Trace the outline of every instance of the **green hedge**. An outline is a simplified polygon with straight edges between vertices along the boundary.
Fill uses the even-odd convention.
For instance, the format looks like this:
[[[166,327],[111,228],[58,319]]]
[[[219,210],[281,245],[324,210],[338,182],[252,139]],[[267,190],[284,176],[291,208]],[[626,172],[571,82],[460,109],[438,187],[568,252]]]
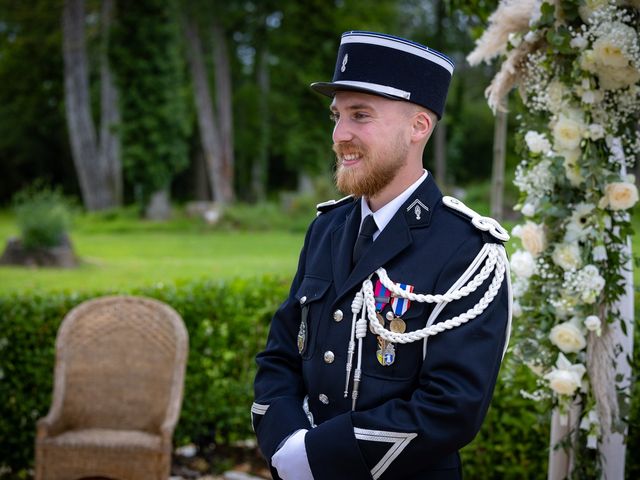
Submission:
[[[158,286],[126,292],[156,298],[171,305],[182,315],[190,335],[190,349],[182,413],[174,438],[177,444],[213,438],[217,443],[224,444],[252,436],[248,413],[252,400],[252,382],[255,371],[254,356],[264,345],[270,318],[288,291],[288,282],[283,278],[264,277],[226,282],[200,281],[174,286]],[[62,319],[69,310],[86,299],[105,294],[124,293],[112,291],[87,294],[65,293],[52,294],[30,293],[0,297],[0,477],[24,478],[24,471],[32,465],[36,420],[47,413],[51,400],[55,335]],[[462,451],[465,478],[499,479],[546,478],[549,430],[549,413],[540,405],[521,397],[519,389],[532,390],[535,380],[527,371],[516,369],[507,356],[496,389],[493,402],[481,431],[475,440]],[[631,453],[640,443],[637,425],[639,402],[634,401],[629,443]],[[640,463],[632,453],[627,461],[627,479],[639,471]]]
[[[179,445],[214,434],[217,442],[226,443],[252,436],[249,411],[252,401],[252,382],[255,371],[254,355],[264,346],[270,318],[288,291],[288,282],[281,278],[264,277],[259,279],[247,279],[222,282],[200,281],[177,286],[158,286],[127,292],[95,292],[91,294],[47,294],[33,293],[0,297],[0,471],[9,467],[16,473],[32,464],[36,420],[47,413],[51,401],[56,333],[63,317],[69,310],[86,299],[105,294],[126,293],[149,296],[168,303],[181,314],[188,330],[190,341],[183,407],[174,439]]]

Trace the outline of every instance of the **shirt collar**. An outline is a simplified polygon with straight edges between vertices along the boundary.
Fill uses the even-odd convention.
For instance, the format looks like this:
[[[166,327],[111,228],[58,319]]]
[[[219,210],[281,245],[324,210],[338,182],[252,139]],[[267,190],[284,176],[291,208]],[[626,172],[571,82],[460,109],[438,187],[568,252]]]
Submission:
[[[361,217],[360,228],[362,225],[363,220],[368,214],[373,214],[374,219],[379,230],[375,232],[373,236],[373,241],[377,238],[393,217],[398,210],[413,193],[423,182],[428,177],[428,173],[425,169],[420,178],[399,195],[375,212],[372,212],[367,202],[364,197],[361,197]]]

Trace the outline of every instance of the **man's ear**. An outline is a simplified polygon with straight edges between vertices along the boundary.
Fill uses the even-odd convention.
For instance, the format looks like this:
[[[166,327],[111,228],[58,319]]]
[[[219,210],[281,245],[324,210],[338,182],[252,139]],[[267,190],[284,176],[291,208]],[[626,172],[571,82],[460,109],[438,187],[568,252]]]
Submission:
[[[430,136],[436,123],[433,117],[423,110],[415,112],[412,119],[411,139],[415,142],[419,142],[426,141]]]

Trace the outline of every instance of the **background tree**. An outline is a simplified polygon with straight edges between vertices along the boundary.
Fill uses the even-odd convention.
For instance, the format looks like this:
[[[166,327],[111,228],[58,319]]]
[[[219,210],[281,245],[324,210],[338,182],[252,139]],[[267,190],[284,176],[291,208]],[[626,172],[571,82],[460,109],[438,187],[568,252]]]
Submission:
[[[121,1],[117,3],[117,15],[114,34],[114,63],[118,82],[121,87],[122,125],[120,129],[123,146],[123,163],[127,179],[133,186],[135,200],[147,207],[147,216],[158,218],[165,217],[169,212],[169,202],[171,182],[175,175],[188,165],[188,141],[189,129],[183,43],[180,32],[179,13],[176,1],[152,0],[141,0],[135,2]]]
[[[89,60],[87,52],[85,30],[86,16],[84,0],[65,0],[62,19],[66,117],[70,139],[71,148],[84,204],[88,210],[99,210],[116,206],[121,203],[122,191],[121,167],[119,156],[119,141],[113,129],[119,118],[117,96],[111,73],[107,54],[107,50],[113,1],[105,0],[102,4],[102,46],[100,54],[101,100],[100,104],[101,116],[100,135],[99,144],[91,109],[91,94],[89,82]]]
[[[70,156],[64,116],[61,31],[62,2],[52,2],[48,0],[27,0],[20,2],[1,0],[0,5],[0,124],[0,162],[3,167],[3,173],[0,177],[0,203],[7,203],[14,193],[23,189],[36,178],[43,178],[49,183],[62,185],[67,193],[79,194],[73,163]]]
[[[218,3],[203,2],[191,0],[183,2],[183,14],[182,23],[185,35],[192,83],[193,96],[196,110],[201,144],[213,200],[222,205],[232,202],[234,198],[234,152],[232,80],[226,28],[222,20],[226,16],[224,11],[229,9],[229,3],[224,7]],[[205,56],[210,51],[212,62],[206,63]],[[213,75],[209,74],[208,64],[212,64]],[[208,81],[210,77],[214,78],[213,82]]]

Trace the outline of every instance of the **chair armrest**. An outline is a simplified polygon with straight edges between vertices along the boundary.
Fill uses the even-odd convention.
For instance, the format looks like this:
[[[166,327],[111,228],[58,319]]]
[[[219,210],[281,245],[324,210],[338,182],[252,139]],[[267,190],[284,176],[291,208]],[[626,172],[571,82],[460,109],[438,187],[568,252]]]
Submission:
[[[54,400],[46,416],[39,419],[36,424],[37,432],[37,439],[41,439],[50,436],[55,436],[64,430],[65,422],[62,416],[62,402],[58,401]]]
[[[37,432],[37,439],[44,439],[44,438],[57,435],[59,432],[63,430],[62,426],[62,422],[59,417],[51,414],[55,412],[50,411],[48,415],[39,419],[36,424]]]
[[[175,424],[171,425],[169,422],[165,422],[161,427],[160,432],[162,449],[165,450],[172,451],[173,447],[173,433],[175,428]]]

